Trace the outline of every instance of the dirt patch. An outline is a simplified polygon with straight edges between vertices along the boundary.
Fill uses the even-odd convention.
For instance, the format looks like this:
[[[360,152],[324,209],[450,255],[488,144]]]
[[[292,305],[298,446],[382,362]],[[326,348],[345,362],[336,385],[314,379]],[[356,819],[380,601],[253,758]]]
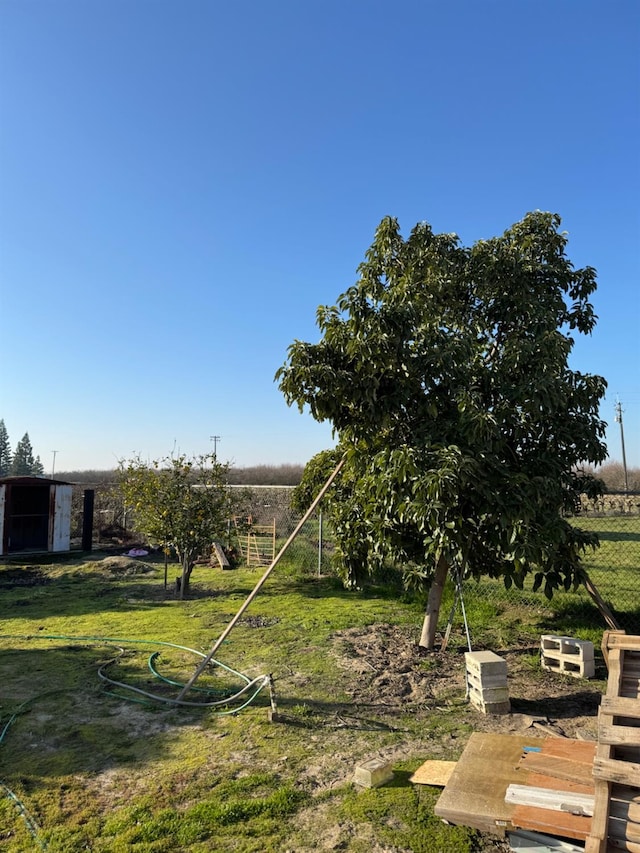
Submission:
[[[332,653],[338,666],[354,674],[347,691],[356,705],[375,703],[378,707],[400,710],[412,710],[419,714],[444,709],[449,705],[460,705],[466,703],[464,648],[451,648],[444,652],[428,653],[415,643],[415,630],[389,625],[376,625],[363,629],[355,628],[334,633]],[[468,704],[469,719],[474,730],[513,733],[531,728],[542,734],[595,739],[597,727],[597,712],[602,694],[603,682],[575,678],[541,670],[537,648],[528,637],[509,649],[491,649],[507,661],[508,683],[512,713],[503,715],[484,715]],[[601,666],[598,675],[606,676]]]
[[[103,571],[112,576],[128,576],[144,575],[156,572],[155,567],[138,559],[134,559],[126,556],[109,556],[93,564],[92,567]]]

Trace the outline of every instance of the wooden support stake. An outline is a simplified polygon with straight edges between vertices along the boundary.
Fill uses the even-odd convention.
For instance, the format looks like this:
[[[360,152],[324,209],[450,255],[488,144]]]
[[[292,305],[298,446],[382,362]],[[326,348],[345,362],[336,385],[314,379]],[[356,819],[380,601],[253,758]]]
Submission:
[[[620,626],[611,612],[608,606],[603,599],[589,576],[585,571],[583,581],[585,588],[597,607],[605,622],[612,630],[617,631],[621,630]]]
[[[310,516],[322,499],[343,466],[346,457],[343,457],[334,470],[305,514],[260,579],[227,627],[213,646],[208,654],[202,661],[191,678],[178,695],[177,702],[181,701],[197,680],[247,608],[256,596],[258,592]]]

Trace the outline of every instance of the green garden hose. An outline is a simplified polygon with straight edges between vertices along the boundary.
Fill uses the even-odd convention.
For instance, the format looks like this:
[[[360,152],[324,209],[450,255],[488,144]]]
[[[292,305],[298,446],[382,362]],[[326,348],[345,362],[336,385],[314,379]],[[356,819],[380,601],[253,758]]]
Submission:
[[[56,640],[82,642],[92,645],[118,645],[120,653],[108,661],[100,665],[97,671],[98,677],[104,682],[137,695],[133,696],[112,693],[108,695],[129,701],[151,704],[149,700],[170,705],[212,709],[219,716],[235,714],[251,704],[262,690],[271,683],[270,676],[264,675],[251,679],[246,675],[216,660],[211,662],[245,682],[243,687],[234,693],[225,694],[219,690],[203,687],[193,688],[202,694],[220,697],[212,701],[193,702],[161,696],[113,679],[106,675],[106,669],[113,664],[125,653],[123,645],[134,644],[157,645],[188,652],[205,659],[205,654],[191,648],[164,641],[98,637],[99,636],[39,635],[0,635],[0,640]],[[43,850],[48,849],[40,837],[37,825],[24,804],[8,786],[0,780],[0,787],[17,808],[36,844]],[[14,709],[0,731],[0,746],[7,732],[18,716],[37,701],[47,695],[67,691],[61,688],[40,693],[23,702]],[[154,665],[160,654],[157,650],[148,658],[148,667],[154,677],[166,684],[181,688],[186,685],[161,675]],[[239,706],[229,708],[229,704],[243,697],[244,701]]]

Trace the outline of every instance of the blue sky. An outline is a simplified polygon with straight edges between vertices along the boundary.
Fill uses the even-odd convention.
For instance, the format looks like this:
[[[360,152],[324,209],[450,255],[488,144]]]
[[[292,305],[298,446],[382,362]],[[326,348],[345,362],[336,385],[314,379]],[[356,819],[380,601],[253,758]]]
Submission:
[[[621,459],[619,426],[613,422],[616,398],[623,403],[627,462],[640,467],[640,4],[635,0],[437,0],[387,2],[348,0],[0,0],[0,299],[2,358],[0,408],[13,446],[27,431],[48,472],[56,450],[56,470],[115,467],[121,458],[207,452],[218,434],[218,456],[239,465],[301,463],[333,443],[330,427],[287,407],[273,379],[293,339],[317,340],[316,307],[332,303],[351,283],[383,215],[397,216],[405,234],[421,219],[438,231],[457,232],[465,244],[501,233],[531,209],[559,212],[569,236],[568,255],[576,266],[591,265],[598,269],[597,330],[574,347],[572,367],[605,376],[610,386],[603,408],[611,458]]]

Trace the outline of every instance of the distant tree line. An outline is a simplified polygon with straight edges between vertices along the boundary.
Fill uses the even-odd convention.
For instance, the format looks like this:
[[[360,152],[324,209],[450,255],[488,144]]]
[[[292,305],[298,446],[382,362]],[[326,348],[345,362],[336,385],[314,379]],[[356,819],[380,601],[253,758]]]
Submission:
[[[625,471],[621,462],[615,461],[608,461],[599,467],[590,469],[593,476],[603,481],[608,492],[625,492]],[[626,475],[626,481],[628,484],[628,490],[634,492],[640,492],[640,468],[627,468]]]
[[[231,485],[241,485],[294,486],[299,485],[305,465],[284,464],[282,465],[262,465],[247,467],[229,467],[226,481]],[[56,475],[61,479],[80,484],[105,485],[118,483],[118,469],[108,470],[62,471]]]
[[[40,476],[44,474],[44,468],[39,456],[34,455],[28,432],[17,442],[14,452],[12,451],[4,419],[0,419],[0,477],[13,476]]]

